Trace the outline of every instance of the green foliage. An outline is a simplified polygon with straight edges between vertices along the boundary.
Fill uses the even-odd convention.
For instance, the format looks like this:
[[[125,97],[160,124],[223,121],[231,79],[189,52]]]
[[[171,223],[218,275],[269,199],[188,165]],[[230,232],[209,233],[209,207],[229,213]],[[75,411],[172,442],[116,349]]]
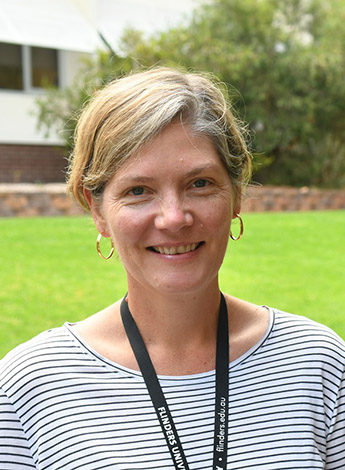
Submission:
[[[0,219],[0,257],[5,268],[0,271],[0,281],[2,288],[0,292],[0,357],[16,345],[46,329],[61,325],[66,321],[78,321],[104,308],[123,296],[126,291],[126,276],[120,262],[115,256],[109,261],[101,260],[96,252],[96,231],[89,217],[66,217],[48,218],[18,218]],[[295,313],[308,316],[331,327],[345,339],[345,330],[343,308],[345,300],[344,288],[345,266],[341,261],[344,254],[345,222],[345,211],[331,212],[244,214],[245,234],[239,242],[229,241],[228,251],[220,273],[221,288],[230,294],[258,304],[265,304]]]
[[[345,3],[339,0],[210,0],[197,9],[186,24],[146,38],[139,31],[127,30],[123,35],[121,47],[123,58],[117,57],[114,64],[109,64],[106,58],[103,66],[107,71],[107,76],[118,76],[131,68],[148,67],[155,65],[179,66],[185,69],[212,72],[226,83],[232,100],[240,116],[249,122],[253,137],[251,143],[255,160],[256,180],[263,183],[333,187],[342,187],[345,183],[345,135],[344,130],[345,104]],[[96,66],[91,88],[85,87],[83,75],[79,76],[75,85],[62,93],[64,100],[56,93],[51,109],[49,98],[40,104],[42,112],[39,121],[49,128],[58,122],[60,126],[87,97],[93,86],[102,84],[95,77],[101,73]],[[49,110],[48,115],[43,113],[45,109]]]

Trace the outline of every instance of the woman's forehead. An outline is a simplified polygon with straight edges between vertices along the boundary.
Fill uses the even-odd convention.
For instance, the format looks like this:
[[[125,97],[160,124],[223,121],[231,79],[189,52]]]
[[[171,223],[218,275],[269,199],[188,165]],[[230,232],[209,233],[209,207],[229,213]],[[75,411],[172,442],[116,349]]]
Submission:
[[[208,166],[212,163],[217,162],[221,162],[217,151],[211,139],[207,136],[193,133],[187,125],[175,124],[175,123],[168,126],[154,138],[144,144],[120,167],[119,171],[132,169],[133,170],[139,166],[162,165],[185,163],[188,166]]]

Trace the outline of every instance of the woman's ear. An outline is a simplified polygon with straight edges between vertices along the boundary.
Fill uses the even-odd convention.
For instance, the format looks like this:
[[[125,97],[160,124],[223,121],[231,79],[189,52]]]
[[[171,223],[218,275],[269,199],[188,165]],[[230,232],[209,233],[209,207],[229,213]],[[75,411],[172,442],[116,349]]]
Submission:
[[[83,193],[86,200],[90,209],[91,214],[97,229],[100,234],[105,237],[111,237],[108,230],[106,221],[103,215],[100,202],[95,199],[90,190],[84,188]]]

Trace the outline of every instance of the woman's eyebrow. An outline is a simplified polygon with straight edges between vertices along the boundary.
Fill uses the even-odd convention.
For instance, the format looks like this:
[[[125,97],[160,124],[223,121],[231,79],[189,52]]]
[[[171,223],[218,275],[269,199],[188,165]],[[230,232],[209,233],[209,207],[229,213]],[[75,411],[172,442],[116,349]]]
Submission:
[[[154,180],[154,178],[150,176],[146,176],[134,175],[132,176],[124,176],[121,178],[121,182],[128,184],[143,183],[148,183]]]
[[[219,172],[219,165],[218,165],[214,163],[208,163],[194,168],[186,173],[186,175],[191,177],[196,176],[206,171],[215,171]]]

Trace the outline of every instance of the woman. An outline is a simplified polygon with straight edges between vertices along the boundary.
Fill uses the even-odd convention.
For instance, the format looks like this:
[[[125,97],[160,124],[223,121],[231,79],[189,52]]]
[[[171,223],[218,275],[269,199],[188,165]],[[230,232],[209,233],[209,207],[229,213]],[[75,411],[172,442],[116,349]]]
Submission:
[[[332,470],[345,468],[345,399],[344,380],[345,344],[333,331],[305,318],[254,305],[219,292],[218,276],[229,238],[239,239],[244,231],[240,214],[242,190],[250,174],[250,159],[241,131],[218,86],[201,76],[160,68],[125,77],[112,83],[96,94],[80,116],[69,178],[69,188],[81,205],[90,210],[98,231],[97,250],[102,257],[108,258],[115,248],[126,270],[128,290],[123,299],[81,322],[48,331],[12,351],[1,363],[1,469],[188,469],[323,469]],[[102,236],[111,239],[112,250],[103,254],[99,243]],[[232,219],[240,220],[240,234],[232,234]]]

